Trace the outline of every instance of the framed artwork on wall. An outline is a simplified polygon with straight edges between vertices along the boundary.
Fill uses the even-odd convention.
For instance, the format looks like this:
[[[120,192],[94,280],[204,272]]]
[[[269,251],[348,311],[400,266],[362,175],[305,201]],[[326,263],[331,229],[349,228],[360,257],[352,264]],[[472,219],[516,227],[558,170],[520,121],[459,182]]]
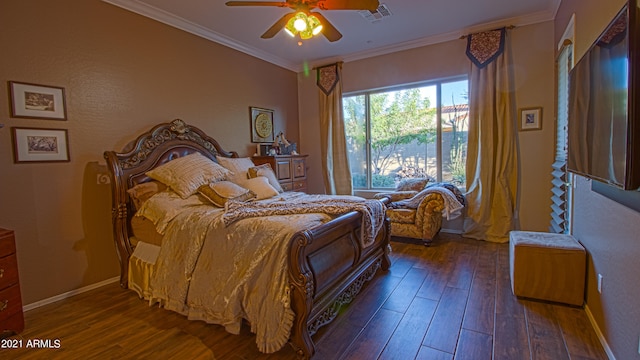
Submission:
[[[274,130],[273,119],[274,111],[267,109],[255,107],[250,107],[251,135],[251,141],[254,143],[270,143],[274,142]]]
[[[11,110],[11,116],[18,118],[30,118],[60,120],[67,120],[64,88],[51,86],[8,81],[9,86]]]
[[[14,163],[60,162],[70,162],[67,129],[20,128],[18,127],[12,127],[12,137],[14,153]]]
[[[533,107],[531,108],[523,108],[519,110],[520,116],[520,131],[535,130],[542,130],[542,107]]]

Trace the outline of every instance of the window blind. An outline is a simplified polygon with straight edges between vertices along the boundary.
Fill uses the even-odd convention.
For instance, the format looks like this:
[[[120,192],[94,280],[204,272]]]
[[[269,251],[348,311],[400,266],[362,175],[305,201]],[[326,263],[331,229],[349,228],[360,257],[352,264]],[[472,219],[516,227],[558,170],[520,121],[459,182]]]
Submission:
[[[570,203],[570,186],[567,169],[567,149],[568,137],[567,133],[568,121],[569,76],[569,72],[572,62],[572,44],[567,44],[561,51],[557,61],[558,73],[558,99],[555,160],[552,166],[552,194],[551,219],[549,231],[555,233],[569,233],[570,217],[569,205]]]

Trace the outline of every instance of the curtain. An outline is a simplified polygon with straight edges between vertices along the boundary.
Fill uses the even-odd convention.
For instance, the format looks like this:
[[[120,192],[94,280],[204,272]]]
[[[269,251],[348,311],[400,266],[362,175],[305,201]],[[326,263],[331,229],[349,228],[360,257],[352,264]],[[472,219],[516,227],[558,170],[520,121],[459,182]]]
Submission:
[[[320,123],[321,152],[325,190],[326,194],[347,195],[352,195],[352,180],[349,166],[342,106],[341,64],[337,63],[317,68],[317,84],[319,88]]]
[[[488,32],[469,35],[467,53],[472,61],[470,83],[470,114],[466,173],[469,185],[467,195],[468,203],[467,216],[464,221],[463,236],[493,242],[507,242],[510,231],[517,227],[516,214],[518,175],[518,154],[516,124],[513,107],[512,80],[512,67],[509,62],[508,51],[508,40],[505,28]]]

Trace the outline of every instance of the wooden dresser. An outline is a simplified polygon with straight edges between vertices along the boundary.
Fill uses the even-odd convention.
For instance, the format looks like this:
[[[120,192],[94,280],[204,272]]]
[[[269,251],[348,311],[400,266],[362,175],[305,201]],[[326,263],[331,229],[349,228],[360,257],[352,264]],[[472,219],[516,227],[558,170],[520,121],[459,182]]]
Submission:
[[[22,332],[24,328],[24,321],[18,272],[14,231],[0,228],[0,337],[4,338],[13,334]]]
[[[307,155],[277,155],[273,156],[256,156],[252,157],[252,161],[257,165],[268,163],[274,171],[284,191],[293,191],[306,192],[307,187],[306,168],[306,159]]]

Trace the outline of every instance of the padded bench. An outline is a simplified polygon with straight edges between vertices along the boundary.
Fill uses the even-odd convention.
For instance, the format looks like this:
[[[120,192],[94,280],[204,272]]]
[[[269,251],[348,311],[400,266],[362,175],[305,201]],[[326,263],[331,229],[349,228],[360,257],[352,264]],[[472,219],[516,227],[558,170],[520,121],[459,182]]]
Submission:
[[[579,306],[583,306],[586,269],[586,253],[584,247],[571,235],[540,232],[518,231],[511,231],[509,248],[510,252],[510,274],[512,290],[515,296],[562,303]]]

